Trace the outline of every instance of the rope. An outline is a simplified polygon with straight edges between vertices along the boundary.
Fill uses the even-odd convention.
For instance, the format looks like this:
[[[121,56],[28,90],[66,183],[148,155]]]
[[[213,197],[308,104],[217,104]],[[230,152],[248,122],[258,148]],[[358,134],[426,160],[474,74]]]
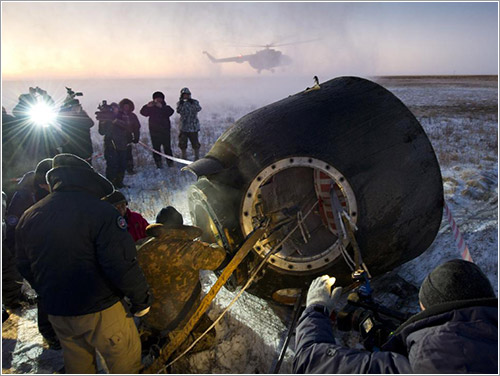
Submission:
[[[470,262],[474,262],[472,258],[467,245],[464,238],[460,231],[456,222],[452,215],[451,211],[446,201],[444,203],[445,214],[449,223],[451,227],[456,246],[461,255],[462,259]]]
[[[250,277],[246,283],[224,310],[214,322],[210,325],[208,329],[203,333],[183,352],[173,360],[157,372],[161,373],[169,367],[176,362],[186,354],[218,323],[235,302],[239,299],[242,294],[251,284],[259,272],[266,263],[270,256],[278,252],[283,243],[298,229],[301,223],[297,223],[297,224],[278,244],[275,248],[267,253],[261,262],[252,272]],[[303,217],[302,222],[306,219],[319,202],[318,200],[309,210]]]
[[[192,161],[187,160],[179,158],[178,158],[168,155],[167,155],[156,150],[141,141],[140,141],[137,143],[154,153],[155,153],[170,160],[183,164],[188,165],[192,163],[194,162]]]

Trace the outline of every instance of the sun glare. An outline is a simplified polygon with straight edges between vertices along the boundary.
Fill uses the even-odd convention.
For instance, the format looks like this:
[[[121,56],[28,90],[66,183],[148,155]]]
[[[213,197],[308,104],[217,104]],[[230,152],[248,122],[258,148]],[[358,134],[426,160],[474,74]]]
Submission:
[[[57,115],[53,107],[43,102],[39,102],[30,108],[29,113],[31,120],[38,126],[47,127],[51,125],[55,120]]]

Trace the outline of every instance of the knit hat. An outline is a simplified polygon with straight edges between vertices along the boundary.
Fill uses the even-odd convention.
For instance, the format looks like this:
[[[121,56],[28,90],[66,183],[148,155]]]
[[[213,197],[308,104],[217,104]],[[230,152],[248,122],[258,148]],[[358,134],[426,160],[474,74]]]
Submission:
[[[47,172],[52,168],[53,159],[51,158],[46,158],[39,162],[36,167],[35,171],[34,180],[34,185],[36,189],[41,184],[47,184],[46,177]]]
[[[129,204],[128,203],[124,195],[119,191],[115,190],[113,193],[102,199],[107,202],[108,202],[113,205],[115,205],[125,202],[125,204]]]
[[[154,92],[152,96],[153,100],[157,98],[161,98],[163,101],[165,98],[165,97],[163,93],[159,91],[155,91],[157,92]]]
[[[156,223],[160,223],[166,226],[171,227],[179,227],[183,226],[183,217],[173,206],[168,206],[160,210],[156,218]]]
[[[495,294],[490,282],[486,276],[476,264],[466,261],[458,259],[454,259],[443,264],[434,269],[425,279],[421,286],[419,293],[419,300],[426,309],[436,304],[457,301],[486,298],[495,298]]]

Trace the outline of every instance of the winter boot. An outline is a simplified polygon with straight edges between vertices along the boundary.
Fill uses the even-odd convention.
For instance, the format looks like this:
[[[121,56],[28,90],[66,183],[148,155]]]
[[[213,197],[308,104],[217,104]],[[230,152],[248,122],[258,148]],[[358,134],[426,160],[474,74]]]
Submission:
[[[194,157],[195,161],[199,159],[199,148],[195,149],[194,150]]]
[[[181,158],[186,160],[187,158],[187,150],[185,149],[181,149]]]
[[[115,187],[118,188],[127,188],[130,186],[125,185],[123,182],[124,177],[124,173],[119,173],[121,174],[118,174],[114,182]]]

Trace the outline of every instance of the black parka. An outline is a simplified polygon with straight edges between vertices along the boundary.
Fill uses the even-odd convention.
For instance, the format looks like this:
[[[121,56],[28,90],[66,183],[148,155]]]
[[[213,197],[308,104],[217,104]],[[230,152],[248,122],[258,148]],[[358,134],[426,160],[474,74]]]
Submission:
[[[94,125],[93,120],[89,117],[85,111],[81,110],[81,113],[74,113],[66,109],[59,112],[59,120],[61,128],[61,131],[65,140],[62,146],[63,152],[76,155],[84,159],[88,159],[92,156],[93,148],[90,134],[90,130]]]
[[[331,321],[323,307],[318,305],[307,307],[300,319],[296,333],[296,353],[294,361],[294,373],[339,373],[343,374],[378,373],[454,374],[459,373],[498,373],[498,299],[479,299],[474,301],[453,302],[434,306],[414,316],[400,327],[387,343],[383,347],[382,351],[373,352],[343,347],[337,344],[334,338]]]
[[[48,314],[66,316],[82,315],[100,311],[109,307],[126,295],[136,311],[146,308],[151,304],[148,285],[136,259],[135,243],[126,228],[126,222],[112,205],[99,199],[108,193],[96,177],[96,173],[89,169],[66,167],[57,167],[48,172],[47,177],[52,193],[27,210],[21,218],[16,229],[16,255],[19,271],[30,283],[41,297],[42,303]]]
[[[14,194],[9,204],[6,214],[6,243],[11,250],[15,251],[15,229],[23,213],[31,206],[46,196],[49,193],[43,189],[36,186],[34,182],[35,180],[35,171],[30,171],[26,173],[18,184],[18,188]]]
[[[174,115],[174,110],[168,105],[164,102],[162,102],[162,107],[160,108],[156,106],[149,107],[146,103],[139,112],[144,116],[149,117],[149,130],[151,135],[160,135],[166,133],[170,134],[170,116]]]

